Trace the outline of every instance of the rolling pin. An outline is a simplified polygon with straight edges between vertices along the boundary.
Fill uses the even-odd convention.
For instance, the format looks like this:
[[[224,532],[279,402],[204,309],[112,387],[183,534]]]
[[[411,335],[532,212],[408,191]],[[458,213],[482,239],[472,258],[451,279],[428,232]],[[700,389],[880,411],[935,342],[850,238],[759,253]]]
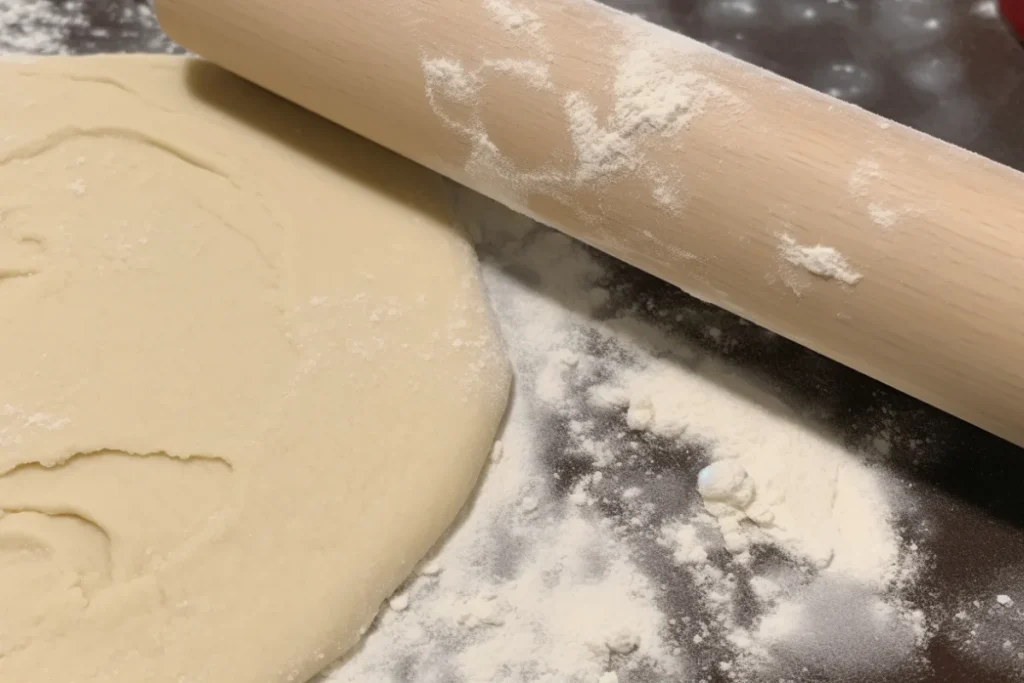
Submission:
[[[1024,435],[1024,175],[771,74],[681,36],[589,0],[157,0],[158,17],[172,39],[221,66],[396,152],[704,299],[1022,446]]]

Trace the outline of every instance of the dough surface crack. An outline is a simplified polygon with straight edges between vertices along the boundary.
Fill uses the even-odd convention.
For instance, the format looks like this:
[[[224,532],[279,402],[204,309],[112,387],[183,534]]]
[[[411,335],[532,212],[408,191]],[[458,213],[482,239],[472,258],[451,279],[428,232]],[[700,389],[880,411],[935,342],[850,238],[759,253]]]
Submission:
[[[64,126],[41,138],[13,149],[3,155],[0,166],[5,166],[13,162],[30,160],[56,148],[73,139],[81,137],[106,138],[117,138],[146,145],[167,153],[200,170],[216,175],[232,184],[236,185],[229,175],[211,162],[190,151],[182,149],[167,141],[150,135],[137,129],[115,126],[94,127]]]
[[[101,573],[118,581],[130,580],[172,560],[180,548],[196,546],[231,525],[240,498],[231,463],[221,457],[201,455],[179,457],[160,451],[142,454],[116,450],[81,452],[49,466],[38,462],[23,462],[0,476],[0,539],[11,515],[28,513],[79,520],[78,526],[41,520],[20,528],[21,537],[32,539],[42,548],[76,548],[76,556],[103,557]],[[0,585],[10,556],[0,543]],[[46,556],[49,563],[59,560],[59,554]],[[82,554],[83,545],[91,550]]]
[[[214,463],[224,467],[229,471],[234,470],[231,464],[227,459],[216,456],[204,455],[177,455],[158,450],[144,453],[131,452],[114,448],[75,452],[68,456],[52,462],[45,462],[41,460],[35,460],[23,462],[0,471],[0,480],[26,469],[39,468],[46,470],[55,470],[69,466],[74,460],[104,456],[120,456],[138,458],[162,458],[185,463],[196,462],[203,462]]]

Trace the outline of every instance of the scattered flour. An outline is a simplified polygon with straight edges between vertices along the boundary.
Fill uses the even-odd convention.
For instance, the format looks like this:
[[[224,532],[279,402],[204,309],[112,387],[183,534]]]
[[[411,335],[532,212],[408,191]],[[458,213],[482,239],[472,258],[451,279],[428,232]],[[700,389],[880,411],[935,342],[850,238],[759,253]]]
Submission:
[[[71,419],[40,412],[29,412],[17,406],[5,403],[0,409],[0,448],[13,448],[23,443],[24,438],[30,438],[33,431],[45,430],[52,431],[63,429],[71,423]],[[42,464],[46,465],[56,465],[56,461]]]
[[[68,189],[78,196],[84,196],[87,190],[87,187],[84,179],[76,179],[67,185],[67,189]]]
[[[391,609],[400,612],[406,610],[409,606],[409,599],[407,595],[395,595],[389,601],[389,605]]]
[[[15,53],[54,54],[65,53],[67,40],[73,30],[85,28],[89,25],[84,13],[85,0],[67,0],[60,2],[49,0],[0,0],[0,54]]]
[[[1015,609],[1013,600],[1008,595],[1000,594],[993,600],[991,596],[979,593],[977,599],[964,601],[953,613],[947,628],[948,636],[960,652],[979,662],[984,662],[987,671],[1000,672],[1005,680],[1024,680],[1024,611]]]
[[[498,224],[471,226],[470,232],[485,237],[492,259],[483,272],[501,316],[519,380],[504,433],[495,448],[475,501],[441,546],[398,594],[409,598],[405,610],[385,609],[361,648],[325,679],[331,683],[413,679],[418,683],[520,683],[590,683],[624,681],[690,680],[685,656],[680,658],[662,602],[664,588],[642,569],[627,536],[619,531],[590,504],[576,504],[571,495],[558,493],[568,482],[550,470],[547,459],[553,456],[545,423],[575,372],[594,369],[594,358],[568,349],[557,352],[571,311],[545,294],[532,291],[506,271],[506,257],[552,282],[586,309],[608,303],[608,292],[595,294],[593,283],[605,271],[590,259],[565,258],[581,249],[564,236],[547,230],[533,230],[527,218],[500,211]],[[621,494],[631,504],[643,505],[644,487],[623,487]],[[586,480],[596,488],[607,482],[599,471]],[[458,212],[476,215],[471,204]]]
[[[450,56],[423,55],[422,63],[427,101],[444,125],[467,142],[471,151],[464,165],[474,187],[528,214],[525,205],[531,195],[544,195],[574,209],[586,219],[591,208],[576,205],[575,195],[581,190],[599,191],[609,183],[631,177],[643,179],[656,205],[678,213],[685,196],[677,168],[664,168],[648,155],[649,142],[656,138],[677,145],[676,136],[705,111],[712,100],[735,102],[737,97],[692,66],[690,60],[707,49],[700,45],[652,38],[649,32],[638,30],[637,25],[647,26],[634,17],[611,11],[606,19],[618,34],[609,49],[617,61],[607,84],[595,84],[585,93],[553,81],[551,74],[552,53],[544,38],[544,24],[538,14],[524,5],[506,0],[483,0],[484,9],[509,33],[525,32],[530,40],[520,44],[523,55],[520,59],[476,57],[471,64]],[[500,149],[484,120],[483,87],[496,75],[512,76],[531,90],[552,92],[561,103],[566,123],[573,150],[572,160],[556,159],[541,167],[522,168],[514,151]],[[608,111],[588,93],[608,92]]]
[[[479,93],[490,78],[496,74],[517,79],[529,88],[544,90],[550,88],[547,63],[530,59],[485,59],[474,68],[468,68],[462,62],[447,57],[425,58],[421,62],[427,99],[433,111],[447,128],[468,142],[471,151],[465,167],[480,184],[492,188],[492,193],[511,205],[522,206],[527,188],[554,188],[558,183],[558,176],[547,169],[522,172],[517,170],[513,161],[505,155],[492,140],[483,123]]]
[[[502,59],[492,60],[488,59],[483,61],[484,71],[488,70],[501,74],[516,76],[532,87],[539,90],[546,90],[552,88],[549,72],[549,68],[546,63],[528,59]]]
[[[771,543],[795,559],[818,569],[830,569],[859,581],[882,587],[895,575],[899,541],[889,523],[887,499],[873,472],[863,466],[853,455],[814,428],[757,384],[728,366],[709,359],[680,364],[676,359],[656,358],[644,362],[642,366],[622,369],[613,380],[591,388],[592,395],[600,395],[598,405],[609,404],[626,411],[638,403],[652,414],[645,430],[662,438],[705,445],[714,461],[696,482],[708,512],[716,518],[726,543],[739,554],[753,543]]]
[[[464,104],[473,102],[482,86],[482,80],[476,72],[467,72],[459,62],[446,58],[423,60],[422,67],[427,85],[427,93],[432,103],[436,105],[437,97]]]
[[[401,678],[401,671],[416,671],[416,681],[593,683],[603,681],[698,681],[726,674],[731,680],[796,679],[807,666],[823,676],[842,677],[861,672],[883,677],[913,666],[930,633],[926,617],[906,598],[921,559],[900,544],[885,480],[857,452],[841,447],[825,428],[784,404],[753,377],[685,343],[644,313],[616,306],[605,260],[559,234],[502,211],[475,195],[459,194],[459,214],[477,222],[475,233],[484,236],[485,276],[493,300],[501,310],[519,381],[499,460],[493,460],[472,511],[399,595],[410,597],[406,610],[386,610],[362,649],[328,679],[332,683]],[[682,459],[669,471],[658,465],[658,451]],[[727,334],[715,326],[723,348]]]
[[[903,597],[916,572],[917,558],[901,549],[900,539],[892,525],[888,494],[876,472],[739,372],[715,361],[656,359],[617,373],[617,377],[596,387],[600,405],[611,404],[627,411],[639,403],[644,407],[646,432],[671,442],[702,444],[713,461],[698,474],[696,485],[707,514],[692,509],[661,524],[659,541],[679,567],[689,574],[713,620],[696,633],[703,639],[718,636],[731,652],[730,671],[799,671],[811,662],[830,677],[847,678],[854,673],[889,674],[916,663],[916,654],[929,637],[924,614]],[[759,598],[759,614],[748,627],[741,604],[746,589]],[[762,548],[772,548],[788,556],[792,564],[757,561]],[[724,549],[734,558],[724,565],[711,559]]]
[[[598,118],[597,109],[582,93],[574,92],[565,96],[565,108],[577,157],[577,166],[574,178],[576,186],[640,171],[645,159],[643,142],[654,135],[670,139],[702,112],[711,94],[724,94],[724,90],[714,85],[704,76],[694,73],[681,72],[660,56],[646,47],[636,47],[627,50],[620,59],[613,87],[613,108],[608,120],[602,125]]]
[[[850,175],[847,184],[849,193],[864,203],[867,212],[874,224],[884,229],[890,229],[896,226],[904,216],[919,214],[919,209],[910,205],[898,206],[887,198],[890,192],[885,175],[880,164],[876,161],[865,159],[857,163]]]
[[[11,421],[24,428],[43,429],[51,431],[61,429],[70,424],[71,420],[65,417],[57,417],[47,413],[35,412],[31,414],[16,406],[6,403],[0,411],[0,417],[7,421]]]
[[[927,638],[923,612],[886,598],[871,590],[853,583],[820,580],[810,584],[794,599],[779,601],[771,611],[759,621],[751,637],[756,646],[752,651],[763,657],[766,650],[775,659],[802,663],[813,661],[816,669],[827,676],[827,680],[874,679],[895,673],[915,662],[914,653]]]
[[[509,0],[484,0],[484,6],[493,18],[504,30],[514,33],[522,31],[536,36],[543,27],[540,17],[532,10],[523,4]]]
[[[435,576],[439,574],[443,571],[443,568],[437,560],[430,560],[419,569],[419,574],[427,576]]]
[[[893,226],[898,222],[899,214],[896,210],[889,208],[877,203],[871,203],[868,208],[869,215],[874,222],[878,225],[885,228],[889,228]]]
[[[779,255],[782,259],[817,276],[828,279],[833,279],[850,286],[856,285],[863,279],[863,275],[852,268],[845,257],[839,252],[833,248],[821,245],[809,246],[798,245],[790,235],[780,235]]]
[[[416,683],[439,683],[456,679],[468,683],[591,683],[606,679],[611,669],[657,671],[658,680],[678,680],[683,671],[666,644],[667,620],[657,605],[659,590],[630,559],[626,546],[583,511],[569,506],[549,517],[524,519],[514,511],[523,499],[520,491],[536,489],[542,481],[530,407],[517,395],[504,439],[505,457],[488,471],[471,514],[461,522],[434,558],[402,590],[403,602],[385,612],[361,649],[326,679],[332,683],[388,680],[406,670],[416,670]],[[445,571],[433,571],[442,563]]]
[[[126,38],[132,38],[133,49],[154,52],[181,52],[180,48],[167,38],[160,29],[156,16],[149,3],[135,0],[122,0],[118,2],[96,2],[92,0],[0,0],[0,55],[34,54],[39,55],[123,51]]]

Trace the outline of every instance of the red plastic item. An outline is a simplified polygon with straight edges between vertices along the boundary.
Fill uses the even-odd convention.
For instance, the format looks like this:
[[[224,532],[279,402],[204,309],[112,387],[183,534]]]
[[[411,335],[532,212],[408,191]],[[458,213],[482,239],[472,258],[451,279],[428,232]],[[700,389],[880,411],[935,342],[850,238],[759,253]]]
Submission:
[[[1000,7],[1002,15],[1005,20],[1015,32],[1018,38],[1024,40],[1024,0],[1000,0]]]

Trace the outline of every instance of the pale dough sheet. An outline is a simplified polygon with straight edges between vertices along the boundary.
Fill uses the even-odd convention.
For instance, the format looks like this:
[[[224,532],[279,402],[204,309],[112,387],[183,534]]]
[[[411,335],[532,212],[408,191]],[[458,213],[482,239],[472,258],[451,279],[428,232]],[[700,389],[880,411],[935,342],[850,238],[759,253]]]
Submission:
[[[279,683],[305,680],[353,645],[386,599],[448,526],[471,492],[506,405],[510,375],[478,281],[474,254],[449,221],[437,177],[203,62],[179,57],[46,58],[34,64],[0,64],[0,556],[0,683]]]

